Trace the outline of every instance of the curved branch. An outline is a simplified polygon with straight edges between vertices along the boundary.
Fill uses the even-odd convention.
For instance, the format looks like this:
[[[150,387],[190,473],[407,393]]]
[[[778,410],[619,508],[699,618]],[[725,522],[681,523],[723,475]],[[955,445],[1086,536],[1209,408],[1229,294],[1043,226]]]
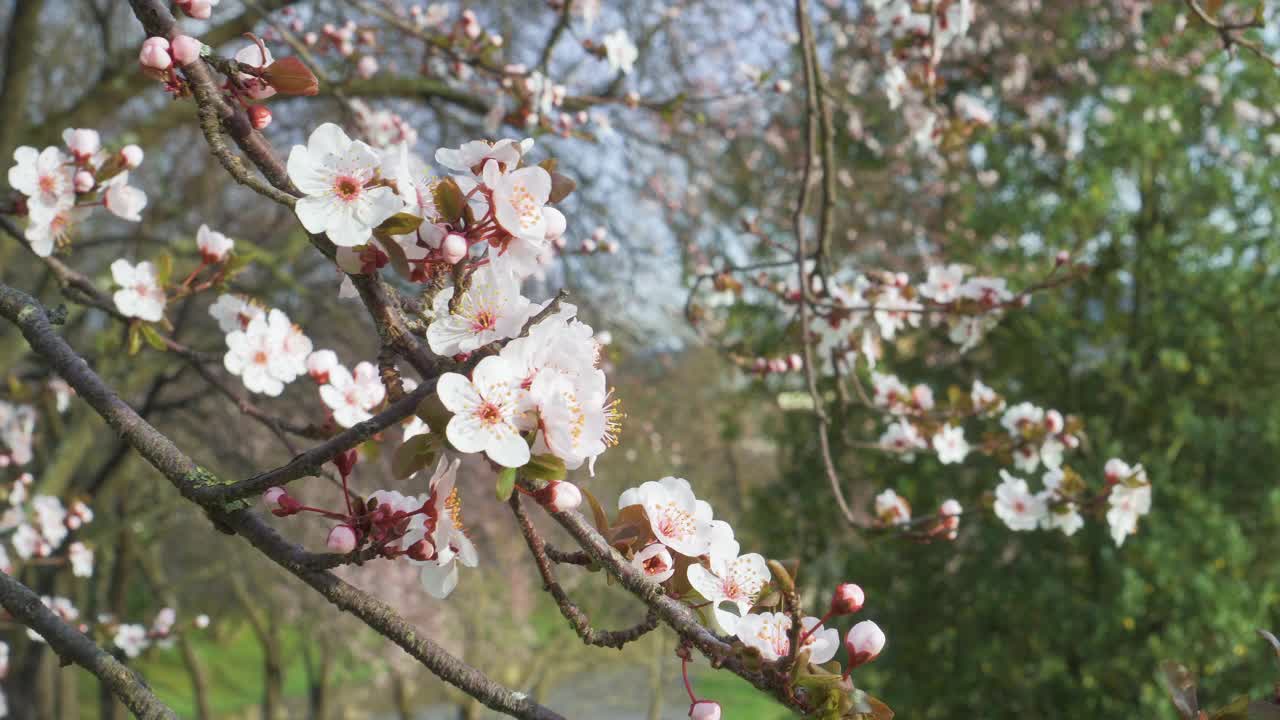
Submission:
[[[273,560],[322,594],[334,605],[361,618],[367,625],[411,654],[434,674],[499,712],[528,720],[562,720],[561,716],[519,693],[505,688],[427,639],[383,603],[325,571],[315,569],[312,564],[325,556],[316,556],[285,540],[272,528],[246,510],[207,503],[201,505],[219,529],[239,534]],[[127,443],[131,445],[185,497],[200,505],[202,488],[223,483],[218,477],[201,467],[121,400],[53,329],[46,313],[34,297],[0,284],[0,314],[18,326],[27,341]]]
[[[149,720],[177,720],[177,714],[155,697],[141,677],[101,648],[88,637],[63,621],[45,605],[36,594],[20,582],[6,574],[0,574],[0,604],[21,623],[39,633],[56,653],[64,660],[79,665],[98,677],[107,688],[137,717]]]
[[[587,613],[574,603],[556,579],[553,565],[546,552],[545,543],[534,527],[523,507],[520,493],[513,493],[509,502],[530,552],[533,556],[545,589],[554,599],[562,615],[585,644],[618,649],[654,630],[658,624],[658,615],[652,607],[648,611],[645,620],[630,628],[618,631],[606,631],[593,628]]]
[[[257,495],[274,486],[282,486],[297,479],[315,474],[327,462],[335,456],[360,444],[383,430],[413,414],[421,400],[434,393],[435,379],[423,383],[412,392],[392,403],[380,413],[339,433],[325,442],[298,455],[285,465],[230,485],[210,486],[197,493],[202,502],[223,503]]]

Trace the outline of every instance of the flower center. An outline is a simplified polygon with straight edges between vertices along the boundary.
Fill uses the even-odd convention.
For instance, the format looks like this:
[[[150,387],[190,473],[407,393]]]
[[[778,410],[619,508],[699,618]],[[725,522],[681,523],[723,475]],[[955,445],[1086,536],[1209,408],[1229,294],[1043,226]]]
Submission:
[[[474,316],[472,324],[472,332],[477,333],[492,330],[496,327],[497,316],[492,310],[482,310]]]
[[[51,194],[55,193],[57,189],[57,181],[53,175],[41,175],[38,181],[38,185],[42,193]]]
[[[659,574],[665,572],[668,566],[665,560],[660,555],[656,555],[643,561],[643,567],[646,573],[653,575]]]
[[[254,354],[253,359],[254,363],[258,365],[264,365],[268,364],[268,356],[265,351],[259,350]]]
[[[334,184],[334,193],[342,200],[348,202],[355,200],[360,194],[363,185],[355,177],[344,175],[337,178]]]
[[[658,526],[659,532],[665,536],[677,539],[685,538],[691,535],[693,530],[693,522],[690,514],[672,504],[663,509]]]
[[[500,408],[493,403],[485,402],[476,410],[475,415],[483,423],[487,425],[495,425],[499,423],[504,419]]]

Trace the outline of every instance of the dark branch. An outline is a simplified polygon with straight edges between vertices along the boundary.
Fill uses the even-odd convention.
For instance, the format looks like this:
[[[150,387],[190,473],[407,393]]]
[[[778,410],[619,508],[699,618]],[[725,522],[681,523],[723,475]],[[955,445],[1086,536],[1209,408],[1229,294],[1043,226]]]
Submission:
[[[37,632],[64,661],[79,665],[98,677],[102,682],[136,717],[148,720],[176,719],[177,715],[154,696],[142,678],[101,648],[88,637],[63,621],[45,605],[37,595],[24,585],[6,574],[0,574],[0,604],[18,621]]]

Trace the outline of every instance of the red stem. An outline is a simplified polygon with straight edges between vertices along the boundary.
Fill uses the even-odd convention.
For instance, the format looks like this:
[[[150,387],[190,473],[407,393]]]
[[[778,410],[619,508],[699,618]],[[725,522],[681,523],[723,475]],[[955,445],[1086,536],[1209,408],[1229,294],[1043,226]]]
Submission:
[[[833,616],[834,612],[829,610],[819,621],[819,622],[801,635],[798,642],[799,647],[797,651],[804,646],[805,642],[821,627]]]
[[[682,658],[682,674],[685,688],[691,701],[691,714],[692,712],[692,706],[698,702],[698,700],[693,691],[688,674],[688,667],[689,661],[687,656]]]

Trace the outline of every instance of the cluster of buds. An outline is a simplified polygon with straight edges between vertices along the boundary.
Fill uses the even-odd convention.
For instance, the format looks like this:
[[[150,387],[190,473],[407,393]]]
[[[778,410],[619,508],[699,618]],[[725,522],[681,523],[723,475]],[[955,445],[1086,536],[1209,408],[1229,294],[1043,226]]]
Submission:
[[[600,254],[616,254],[620,248],[617,242],[608,238],[607,232],[604,227],[597,227],[587,239],[583,240],[577,249],[569,249],[566,239],[561,235],[553,240],[553,246],[562,253],[587,255]]]
[[[798,372],[804,369],[804,358],[798,353],[792,353],[785,357],[768,358],[761,356],[755,357],[751,364],[752,371],[762,376],[770,374],[780,374],[790,372]]]

